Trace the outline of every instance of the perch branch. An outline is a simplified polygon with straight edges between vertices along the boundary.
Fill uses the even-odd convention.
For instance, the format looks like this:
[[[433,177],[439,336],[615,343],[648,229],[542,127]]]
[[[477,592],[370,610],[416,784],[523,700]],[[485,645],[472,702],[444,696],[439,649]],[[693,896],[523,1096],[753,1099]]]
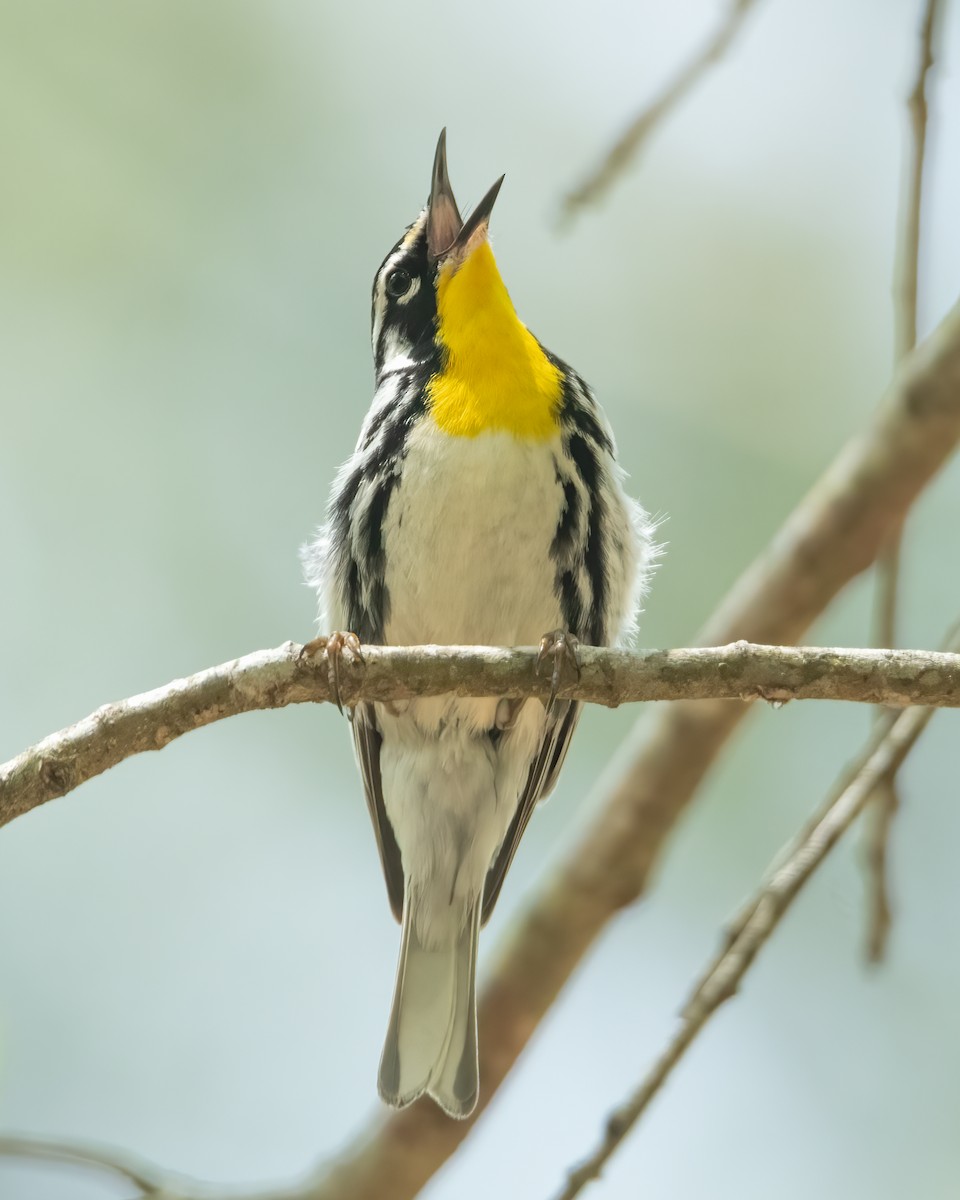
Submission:
[[[656,98],[636,115],[596,168],[567,194],[562,203],[561,216],[569,220],[582,208],[598,200],[627,168],[656,127],[669,115],[708,70],[722,59],[756,0],[732,0],[727,13],[712,36],[695,55],[680,68]]]
[[[796,699],[848,700],[899,707],[921,703],[960,708],[960,656],[919,650],[887,651],[834,648],[763,646],[740,643],[719,647],[631,652],[583,647],[581,678],[560,685],[558,695],[611,706],[645,700],[762,698],[777,704]],[[70,790],[133,754],[162,748],[181,735],[218,720],[259,709],[333,699],[325,662],[313,663],[300,656],[301,647],[289,642],[274,650],[257,652],[102,708],[76,724],[53,734],[0,767],[0,825]],[[474,647],[370,647],[364,649],[364,664],[352,668],[341,681],[343,701],[404,699],[443,694],[549,697],[550,680],[537,674],[535,650]]]
[[[925,0],[920,36],[920,51],[915,79],[907,100],[908,130],[904,154],[903,175],[894,271],[894,322],[895,362],[901,361],[916,346],[919,264],[923,179],[928,119],[926,91],[927,77],[935,59],[934,42],[942,11],[941,0]],[[879,963],[885,957],[892,917],[889,893],[888,849],[891,826],[900,802],[895,777],[881,779],[873,805],[868,809],[865,854],[867,877],[867,923],[866,954],[868,962]],[[896,628],[903,525],[894,530],[878,562],[874,620],[874,644],[889,648],[897,643]],[[886,726],[886,714],[879,712],[877,719]]]
[[[767,941],[799,892],[870,800],[879,782],[894,776],[936,709],[931,708],[914,708],[902,713],[881,737],[874,736],[853,773],[839,785],[828,806],[787,849],[745,909],[746,917],[700,979],[683,1009],[680,1027],[633,1095],[609,1115],[600,1144],[591,1155],[570,1173],[556,1200],[573,1200],[589,1182],[598,1178],[607,1162],[654,1098],[679,1061],[720,1005],[734,996],[762,946]]]

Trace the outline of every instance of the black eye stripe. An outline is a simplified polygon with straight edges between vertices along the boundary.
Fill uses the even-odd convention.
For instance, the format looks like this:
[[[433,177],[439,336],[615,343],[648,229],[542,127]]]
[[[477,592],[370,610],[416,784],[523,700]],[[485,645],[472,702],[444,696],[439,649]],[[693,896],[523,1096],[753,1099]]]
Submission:
[[[438,353],[435,341],[436,299],[431,266],[428,260],[425,233],[421,219],[413,237],[410,228],[384,258],[374,278],[372,317],[375,366],[378,378],[400,359],[421,363],[432,362]],[[392,279],[395,272],[402,272],[408,279]],[[407,282],[401,291],[400,282]]]

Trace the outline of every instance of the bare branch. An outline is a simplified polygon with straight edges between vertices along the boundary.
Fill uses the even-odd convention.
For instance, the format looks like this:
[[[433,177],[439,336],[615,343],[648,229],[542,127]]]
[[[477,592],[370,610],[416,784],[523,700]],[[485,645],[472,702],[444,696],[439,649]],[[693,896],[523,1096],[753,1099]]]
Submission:
[[[936,57],[936,41],[945,7],[945,0],[924,0],[917,71],[906,103],[909,127],[903,167],[903,192],[900,208],[894,286],[895,308],[895,353],[897,363],[914,349],[917,339],[917,315],[923,179],[928,125],[928,109],[926,92],[927,78]]]
[[[182,1190],[185,1181],[136,1156],[116,1149],[54,1141],[24,1136],[0,1136],[0,1157],[59,1163],[90,1169],[121,1177],[136,1187],[143,1196],[156,1200],[204,1200],[193,1188],[188,1191]]]
[[[811,835],[843,793],[861,773],[887,737],[896,718],[894,713],[886,713],[883,720],[875,723],[870,737],[856,758],[841,775],[834,787],[822,803],[811,815],[794,837],[782,848],[766,878],[782,864],[799,854]],[[730,949],[742,935],[756,914],[758,899],[756,895],[744,903],[726,925],[721,946],[692,989],[690,997],[681,1015],[686,1020],[702,1002],[702,996]],[[895,772],[877,779],[877,787],[894,778]]]
[[[304,1185],[298,1183],[260,1188],[234,1187],[201,1181],[161,1168],[137,1155],[116,1148],[21,1135],[0,1135],[0,1157],[61,1164],[106,1173],[126,1180],[138,1189],[138,1193],[149,1200],[310,1200]]]
[[[837,801],[840,795],[865,768],[867,763],[880,746],[892,727],[896,718],[894,713],[887,708],[876,722],[872,734],[859,754],[840,777],[821,805],[814,811],[795,836],[781,851],[774,863],[774,868],[798,854],[801,848]],[[723,944],[693,989],[689,1005],[698,1003],[701,991],[718,968],[719,963],[735,940],[740,937],[755,913],[755,899],[745,903],[727,924]],[[943,643],[944,652],[950,653],[960,647],[960,620],[948,632]],[[893,782],[897,771],[892,771],[877,781],[877,791]],[[685,1009],[682,1016],[689,1016],[689,1009]]]
[[[917,304],[923,180],[927,127],[926,81],[935,58],[934,37],[942,16],[941,0],[924,0],[917,73],[907,100],[908,134],[904,154],[903,177],[894,272],[894,322],[895,362],[899,362],[915,348],[917,336]],[[868,816],[866,854],[868,900],[867,945],[867,961],[878,964],[885,956],[892,916],[888,882],[888,847],[890,831],[899,803],[896,781],[892,778],[882,781]],[[903,526],[894,530],[878,562],[874,620],[874,644],[884,647],[896,645],[896,621]]]
[[[849,700],[900,707],[920,703],[960,708],[960,656],[908,650],[896,652],[834,648],[759,646],[741,642],[723,647],[631,652],[583,647],[581,679],[560,685],[558,695],[611,706],[644,700],[695,699],[764,699],[780,704],[793,699]],[[257,652],[122,701],[106,705],[78,723],[50,736],[0,767],[0,825],[70,790],[133,754],[161,748],[188,731],[244,712],[332,698],[326,665],[303,659],[300,646],[288,643],[274,650]],[[537,674],[535,650],[474,647],[370,647],[364,650],[364,664],[342,680],[343,700],[397,700],[450,693],[460,695],[549,696],[550,680]]]
[[[684,1008],[680,1028],[635,1093],[609,1116],[600,1146],[579,1166],[570,1172],[566,1184],[557,1195],[557,1200],[573,1200],[591,1180],[597,1179],[606,1163],[651,1102],[677,1063],[722,1003],[735,995],[746,973],[803,886],[868,803],[878,782],[895,774],[936,709],[916,708],[903,712],[866,755],[855,775],[838,792],[830,805],[804,837],[791,847],[785,861],[774,869],[749,904],[749,917],[699,982]]]
[[[864,842],[864,866],[866,874],[867,904],[867,922],[865,956],[868,964],[877,965],[885,959],[893,915],[889,884],[889,839],[894,818],[900,806],[900,793],[896,779],[879,781],[873,804],[867,815],[866,836]]]
[[[724,56],[756,0],[731,0],[728,12],[709,41],[686,63],[681,67],[659,95],[635,117],[593,172],[571,190],[562,202],[561,216],[570,219],[582,208],[598,200],[634,160],[642,145],[656,128],[673,110],[708,70]]]

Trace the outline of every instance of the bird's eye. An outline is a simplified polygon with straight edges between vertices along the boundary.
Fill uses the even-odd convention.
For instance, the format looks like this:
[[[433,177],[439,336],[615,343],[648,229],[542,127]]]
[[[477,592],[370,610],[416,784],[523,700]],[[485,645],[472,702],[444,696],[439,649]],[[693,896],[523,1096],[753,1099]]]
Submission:
[[[409,290],[412,281],[409,273],[405,270],[401,268],[396,268],[388,274],[385,285],[386,291],[392,298],[400,298]]]

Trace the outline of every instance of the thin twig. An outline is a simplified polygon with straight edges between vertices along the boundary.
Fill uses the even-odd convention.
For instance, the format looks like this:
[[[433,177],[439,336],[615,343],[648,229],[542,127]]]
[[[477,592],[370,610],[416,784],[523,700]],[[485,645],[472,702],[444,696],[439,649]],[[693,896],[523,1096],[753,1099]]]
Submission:
[[[889,732],[896,719],[896,715],[888,708],[882,710],[870,737],[858,755],[841,775],[822,803],[810,816],[791,841],[787,843],[775,860],[772,869],[778,868],[782,862],[794,856],[842,793],[863,769]],[[756,898],[746,901],[726,925],[722,943],[714,959],[709,963],[699,981],[694,985],[688,1005],[697,1005],[701,991],[734,941],[741,935],[755,913]],[[948,631],[941,648],[946,652],[960,645],[960,619]],[[896,771],[878,781],[877,790],[881,790],[885,782],[894,782]],[[682,1016],[689,1016],[688,1009],[684,1009]]]
[[[56,1163],[97,1171],[120,1177],[137,1188],[140,1195],[150,1200],[309,1200],[305,1183],[260,1187],[223,1185],[194,1179],[159,1167],[140,1156],[112,1147],[25,1135],[0,1135],[0,1158],[20,1159],[28,1161]]]
[[[83,1167],[121,1177],[138,1188],[141,1194],[154,1200],[201,1200],[200,1195],[192,1188],[187,1191],[181,1190],[184,1180],[138,1157],[121,1150],[77,1143],[58,1142],[26,1136],[0,1136],[0,1156],[35,1161],[53,1162]]]
[[[712,65],[716,64],[724,56],[756,0],[732,0],[728,11],[713,35],[695,55],[679,69],[660,94],[636,116],[593,171],[567,194],[562,203],[561,216],[570,220],[578,210],[599,199],[626,169],[655,128],[667,117]]]
[[[900,707],[920,703],[960,708],[960,657],[919,650],[885,651],[834,648],[761,646],[740,642],[729,646],[631,652],[583,647],[580,678],[560,683],[558,695],[608,705],[648,700],[705,699],[764,699],[779,705],[793,699],[847,700]],[[0,825],[65,793],[130,756],[163,747],[189,731],[244,712],[334,698],[326,662],[306,660],[293,642],[274,650],[257,652],[102,708],[76,724],[53,734],[0,767]],[[365,647],[363,661],[341,676],[343,701],[353,704],[360,699],[390,701],[450,693],[459,695],[548,696],[553,682],[537,672],[535,650],[474,647]]]
[[[888,734],[898,715],[888,710],[884,719],[874,723],[871,735],[852,763],[848,765],[824,800],[775,858],[765,877],[769,878],[782,864],[796,856],[837,800],[865,768]],[[703,993],[731,948],[743,934],[756,912],[759,897],[755,894],[745,902],[726,923],[720,945],[713,959],[709,962],[693,987],[681,1015],[685,1020],[701,1005]]]
[[[903,171],[903,193],[900,210],[896,257],[894,292],[895,298],[895,355],[897,364],[915,348],[917,337],[918,286],[923,182],[928,124],[928,109],[926,89],[928,75],[935,62],[938,35],[945,7],[945,0],[925,0],[920,33],[917,72],[907,100],[909,128]]]
[[[907,100],[908,132],[905,146],[894,273],[894,325],[895,363],[899,363],[916,346],[919,264],[923,182],[928,122],[926,80],[935,58],[935,37],[942,15],[942,0],[924,0],[917,72]],[[888,852],[890,831],[900,801],[895,779],[882,780],[868,815],[865,849],[868,894],[866,956],[870,963],[879,963],[885,957],[892,917],[889,889]],[[893,533],[877,564],[873,644],[890,649],[897,644],[896,627],[903,528],[902,523]],[[876,719],[884,722],[882,711]]]
[[[863,858],[867,896],[867,919],[865,953],[866,961],[873,966],[882,963],[886,956],[893,915],[889,877],[889,841],[894,818],[900,806],[900,790],[896,778],[878,782],[873,803],[867,813],[863,851]]]
[[[729,936],[723,952],[709,963],[683,1008],[680,1027],[637,1090],[609,1116],[601,1142],[590,1156],[570,1172],[556,1200],[573,1200],[591,1180],[598,1179],[605,1165],[649,1105],[693,1041],[720,1006],[734,996],[763,944],[768,940],[797,894],[871,799],[879,781],[894,776],[936,709],[914,708],[902,713],[880,737],[876,730],[852,774],[846,773],[829,804],[778,857],[779,864],[771,867],[761,888],[744,908],[744,915]]]

